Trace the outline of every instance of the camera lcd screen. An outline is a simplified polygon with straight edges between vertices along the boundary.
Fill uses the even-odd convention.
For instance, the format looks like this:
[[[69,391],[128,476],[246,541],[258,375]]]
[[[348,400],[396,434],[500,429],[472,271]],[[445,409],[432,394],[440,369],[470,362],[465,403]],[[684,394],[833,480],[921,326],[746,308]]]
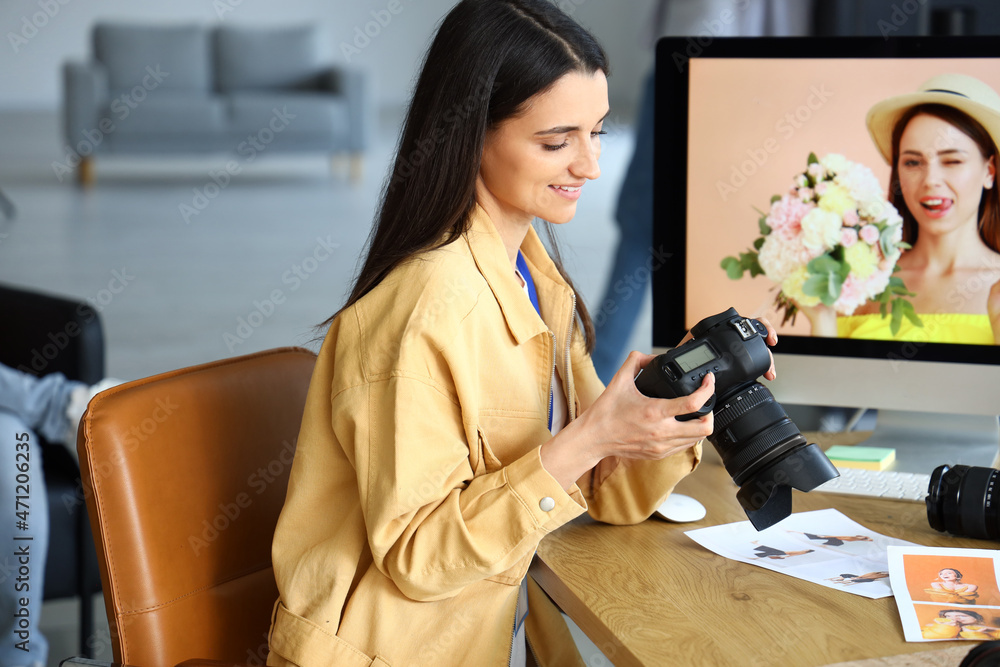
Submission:
[[[679,355],[674,359],[683,372],[688,372],[703,365],[708,362],[718,358],[707,344],[699,344],[691,350]]]

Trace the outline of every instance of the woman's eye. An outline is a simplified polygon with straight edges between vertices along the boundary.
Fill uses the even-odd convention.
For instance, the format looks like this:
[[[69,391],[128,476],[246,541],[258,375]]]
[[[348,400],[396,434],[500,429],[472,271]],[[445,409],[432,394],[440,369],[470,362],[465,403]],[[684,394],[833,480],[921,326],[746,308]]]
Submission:
[[[608,134],[606,133],[608,132],[602,130],[596,131],[595,131],[591,133],[591,137],[595,137]]]
[[[903,164],[904,167],[915,167],[920,165],[919,161],[915,160],[904,160],[902,164]]]
[[[542,144],[546,150],[553,151],[559,150],[563,148],[568,145],[568,141],[564,141],[563,143],[556,145],[546,144]]]

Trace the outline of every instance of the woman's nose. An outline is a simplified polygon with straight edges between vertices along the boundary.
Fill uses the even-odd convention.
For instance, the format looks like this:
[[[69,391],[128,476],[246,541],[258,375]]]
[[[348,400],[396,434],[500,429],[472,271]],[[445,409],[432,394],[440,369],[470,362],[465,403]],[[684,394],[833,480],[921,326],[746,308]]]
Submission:
[[[601,172],[598,160],[600,152],[600,145],[596,142],[585,142],[575,159],[571,165],[570,170],[574,175],[592,180],[598,178]]]
[[[943,181],[943,168],[938,160],[931,160],[928,165],[925,177],[925,185],[933,186],[941,184]]]

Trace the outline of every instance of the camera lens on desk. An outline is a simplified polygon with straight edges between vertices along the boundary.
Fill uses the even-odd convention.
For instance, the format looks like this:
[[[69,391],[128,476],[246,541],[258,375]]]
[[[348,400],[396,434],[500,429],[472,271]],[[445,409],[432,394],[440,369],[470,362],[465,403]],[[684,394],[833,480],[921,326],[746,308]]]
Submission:
[[[933,529],[955,535],[980,539],[1000,540],[1000,503],[998,483],[999,471],[991,468],[960,465],[941,465],[934,470],[931,476],[926,501],[928,521]]]

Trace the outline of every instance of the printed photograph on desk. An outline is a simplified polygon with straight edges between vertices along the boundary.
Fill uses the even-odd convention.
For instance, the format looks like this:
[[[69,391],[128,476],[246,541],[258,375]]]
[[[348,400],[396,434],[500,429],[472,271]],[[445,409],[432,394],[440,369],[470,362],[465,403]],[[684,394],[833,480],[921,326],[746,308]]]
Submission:
[[[907,641],[975,640],[1000,639],[1000,587],[998,583],[998,569],[1000,565],[1000,555],[996,550],[922,547],[894,547],[889,549],[890,578]]]
[[[887,548],[916,546],[909,542],[888,537],[870,530],[832,508],[794,514],[770,528],[759,532],[747,521],[687,531],[686,535],[702,546],[724,557],[754,565],[834,589],[874,599],[893,595],[888,564]]]

